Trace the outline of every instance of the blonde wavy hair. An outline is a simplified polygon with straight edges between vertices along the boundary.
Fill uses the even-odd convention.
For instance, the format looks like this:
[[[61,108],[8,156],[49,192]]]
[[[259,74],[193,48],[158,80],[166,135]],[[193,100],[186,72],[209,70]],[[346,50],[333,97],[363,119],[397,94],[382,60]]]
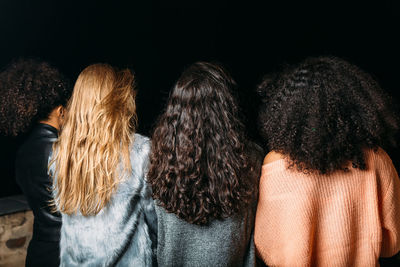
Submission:
[[[109,202],[112,195],[123,176],[124,171],[131,171],[129,147],[132,142],[137,120],[135,100],[136,93],[133,87],[134,77],[129,70],[116,71],[111,66],[104,64],[95,64],[87,67],[80,74],[75,84],[72,96],[67,106],[67,112],[65,122],[61,130],[59,138],[53,147],[54,155],[51,165],[54,164],[54,176],[55,201],[60,211],[66,214],[73,214],[79,210],[83,216],[96,215]]]

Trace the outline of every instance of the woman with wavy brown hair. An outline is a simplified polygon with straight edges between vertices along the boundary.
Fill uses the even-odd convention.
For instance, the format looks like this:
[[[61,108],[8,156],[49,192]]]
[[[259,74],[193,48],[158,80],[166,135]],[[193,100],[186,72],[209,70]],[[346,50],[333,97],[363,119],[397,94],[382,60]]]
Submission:
[[[252,239],[257,192],[257,184],[262,158],[259,148],[246,139],[243,125],[239,118],[238,106],[232,92],[236,85],[228,73],[220,66],[204,62],[199,62],[192,65],[184,71],[172,90],[165,112],[161,115],[154,131],[152,143],[151,162],[148,178],[153,190],[158,221],[158,234],[157,261],[160,266],[250,266],[255,265],[254,247]]]
[[[156,228],[156,220],[150,187],[145,183],[150,145],[149,139],[135,133],[136,118],[135,93],[133,86],[133,76],[129,70],[117,71],[105,64],[96,64],[88,67],[82,71],[76,82],[73,93],[67,108],[67,116],[59,138],[54,147],[54,156],[51,162],[51,171],[54,177],[55,204],[62,214],[62,223],[60,249],[61,266],[152,266],[152,248],[155,244]]]

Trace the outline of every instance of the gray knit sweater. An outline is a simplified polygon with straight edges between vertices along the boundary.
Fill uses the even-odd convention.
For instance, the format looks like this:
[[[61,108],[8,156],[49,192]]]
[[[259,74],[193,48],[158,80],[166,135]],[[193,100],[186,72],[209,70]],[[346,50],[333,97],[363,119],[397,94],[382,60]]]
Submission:
[[[79,213],[74,215],[62,214],[62,221],[60,251],[61,266],[152,266],[152,246],[156,243],[157,220],[151,195],[151,191],[144,179],[148,168],[150,145],[149,139],[135,133],[134,143],[131,147],[132,174],[119,184],[118,188],[107,205],[96,216],[83,216]]]
[[[203,226],[195,225],[178,218],[175,214],[167,213],[165,209],[156,205],[156,211],[158,219],[158,232],[157,257],[158,265],[162,267],[167,266],[175,267],[188,266],[198,267],[202,266],[207,267],[211,266],[215,267],[224,266],[255,266],[255,254],[253,238],[253,233],[255,209],[254,204],[253,207],[249,207],[245,212],[223,220],[213,220],[209,225]]]

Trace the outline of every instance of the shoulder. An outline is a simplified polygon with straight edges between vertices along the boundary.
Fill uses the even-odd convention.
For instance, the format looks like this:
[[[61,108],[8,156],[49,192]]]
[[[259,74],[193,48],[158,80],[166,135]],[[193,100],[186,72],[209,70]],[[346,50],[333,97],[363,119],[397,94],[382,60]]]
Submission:
[[[149,138],[146,136],[136,133],[134,135],[134,143],[138,145],[150,145],[150,138]]]
[[[394,180],[399,180],[398,175],[393,163],[389,155],[381,148],[379,147],[375,149],[369,149],[365,151],[365,156],[367,164],[368,171],[377,174],[381,183],[382,183],[382,188],[384,188],[384,192],[387,191],[386,189],[390,187]]]
[[[390,156],[389,156],[385,150],[380,147],[379,146],[376,150],[371,149],[374,153],[376,157],[380,159],[380,160],[384,162],[388,162],[392,163]]]
[[[58,130],[52,126],[44,123],[38,123],[32,130],[29,135],[27,139],[27,142],[41,146],[45,145],[46,144],[51,144],[57,140],[58,136]]]
[[[372,167],[372,168],[377,170],[381,170],[381,171],[393,168],[393,163],[390,157],[385,150],[379,147],[375,149],[369,149],[365,150],[364,154],[366,163],[368,168]]]
[[[133,143],[130,148],[130,158],[132,166],[132,169],[140,176],[147,170],[149,163],[149,158],[151,147],[151,142],[149,138],[145,136],[138,134],[134,134],[133,139]]]
[[[147,154],[149,153],[151,145],[151,142],[149,138],[140,134],[135,133],[133,137],[133,144],[132,148],[133,152]]]
[[[40,134],[36,131],[30,134],[19,147],[16,154],[16,164],[18,165],[23,164],[21,165],[26,165],[30,162],[35,164],[32,166],[40,166],[47,163],[49,156],[51,153],[53,144],[56,139],[42,134]]]
[[[284,155],[278,152],[272,151],[270,151],[264,158],[263,164],[265,165],[266,164],[271,163],[278,160],[283,159],[284,159]]]

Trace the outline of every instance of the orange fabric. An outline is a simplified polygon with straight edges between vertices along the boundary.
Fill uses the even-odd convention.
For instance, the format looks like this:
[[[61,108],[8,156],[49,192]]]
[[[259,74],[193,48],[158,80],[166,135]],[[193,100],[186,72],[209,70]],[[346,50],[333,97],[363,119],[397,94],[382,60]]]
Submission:
[[[255,243],[258,253],[268,266],[378,266],[378,257],[389,257],[397,253],[400,249],[400,183],[399,178],[390,158],[381,148],[375,152],[371,150],[365,152],[367,167],[365,171],[349,167],[349,172],[339,171],[329,175],[307,174],[297,171],[293,168],[287,169],[286,159],[279,160],[263,165],[260,183],[260,192],[255,224]]]

